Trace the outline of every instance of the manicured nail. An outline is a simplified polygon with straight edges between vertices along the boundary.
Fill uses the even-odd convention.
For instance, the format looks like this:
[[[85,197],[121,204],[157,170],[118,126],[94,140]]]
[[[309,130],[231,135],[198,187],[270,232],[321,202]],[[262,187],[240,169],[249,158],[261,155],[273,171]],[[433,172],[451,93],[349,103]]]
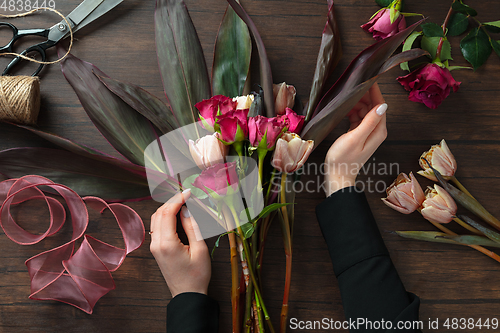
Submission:
[[[190,190],[192,189],[188,188],[182,192],[183,195],[188,194],[192,191]]]
[[[181,211],[183,216],[186,218],[188,218],[192,216],[190,212],[186,206],[183,206]]]
[[[387,111],[388,105],[385,103],[382,104],[377,108],[376,113],[380,116],[381,116]]]

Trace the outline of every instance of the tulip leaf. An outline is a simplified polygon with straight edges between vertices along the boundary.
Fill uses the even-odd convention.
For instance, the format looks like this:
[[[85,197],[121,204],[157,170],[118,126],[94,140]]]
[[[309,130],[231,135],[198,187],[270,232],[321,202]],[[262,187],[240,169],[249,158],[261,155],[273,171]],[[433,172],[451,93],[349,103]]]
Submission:
[[[410,34],[410,35],[406,40],[404,43],[402,50],[404,52],[409,50],[412,49],[413,44],[417,37],[418,38],[421,34],[422,36],[422,32],[415,31]],[[410,72],[410,68],[409,67],[408,62],[404,62],[400,64],[400,68],[403,70],[406,70]]]
[[[242,235],[244,239],[247,239],[251,237],[255,230],[255,227],[253,223],[249,222],[244,224],[240,227],[243,233],[243,235]]]
[[[64,75],[76,93],[81,103],[87,114],[97,128],[113,147],[126,158],[133,163],[141,166],[145,165],[145,158],[155,161],[152,156],[145,156],[144,153],[147,146],[152,142],[157,139],[157,134],[149,121],[133,109],[117,96],[107,89],[94,73],[101,76],[105,77],[106,75],[93,65],[83,61],[69,54],[62,62],[61,67]]]
[[[15,148],[6,150],[0,152],[0,172],[10,178],[17,178],[31,174],[41,175],[57,183],[63,184],[71,188],[82,196],[90,195],[104,198],[108,201],[116,201],[150,199],[150,194],[147,180],[145,174],[139,174],[103,160],[92,159],[72,152],[58,149],[40,148]]]
[[[440,37],[428,37],[424,36],[422,39],[421,44],[422,49],[428,51],[431,59],[435,59],[437,55],[436,55],[439,43],[441,39]],[[448,40],[445,38],[443,41],[443,45],[441,50],[440,61],[443,62],[447,60],[454,60],[451,56],[451,46]]]
[[[234,97],[244,95],[244,90],[250,68],[250,64],[252,49],[252,45],[250,36],[247,25],[241,20],[230,6],[227,7],[223,20],[220,26],[216,42],[214,56],[214,61],[212,69],[212,89],[214,95],[224,95],[230,97]]]
[[[461,40],[460,45],[461,50],[464,57],[474,68],[474,71],[483,64],[487,59],[490,55],[492,51],[492,47],[490,43],[488,35],[480,28],[477,27],[472,30],[469,33],[466,37]]]
[[[454,1],[452,5],[452,9],[457,12],[461,13],[465,15],[473,16],[477,16],[477,11],[465,4],[464,5],[462,1]]]
[[[267,116],[271,118],[275,116],[274,109],[273,78],[270,65],[265,48],[264,44],[256,27],[253,21],[240,4],[235,0],[227,0],[233,9],[238,15],[247,25],[255,41],[260,61],[260,72],[261,86],[263,90],[264,103]]]
[[[339,28],[336,20],[333,1],[330,0],[327,22],[323,31],[322,38],[317,60],[316,67],[311,88],[308,102],[304,113],[306,116],[306,122],[309,121],[321,97],[324,87],[326,81],[338,64],[342,56],[342,51]]]
[[[293,205],[293,203],[273,203],[263,208],[261,212],[260,212],[258,216],[255,220],[266,218],[268,215],[284,206]]]
[[[155,23],[156,44],[159,66],[165,92],[173,112],[180,126],[184,126],[193,123],[198,120],[198,112],[194,105],[198,102],[210,98],[210,86],[207,67],[199,39],[184,2],[180,0],[156,0]],[[193,139],[198,135],[194,132]]]
[[[315,147],[319,146],[320,142],[336,127],[341,120],[354,106],[382,73],[389,68],[384,66],[384,64],[390,56],[401,44],[406,38],[421,22],[421,21],[411,26],[388,38],[377,42],[360,53],[351,63],[342,75],[328,92],[327,92],[318,105],[311,121],[306,125],[302,131],[301,136],[304,140],[315,140]],[[412,60],[416,55],[420,56],[422,52],[412,53],[405,53],[408,58],[401,57],[397,60],[401,62]],[[384,67],[384,71],[379,70]]]
[[[444,37],[442,27],[435,23],[430,22],[422,25],[424,35],[427,37]]]
[[[143,89],[135,85],[119,81],[108,77],[104,77],[97,75],[99,79],[109,90],[119,97],[126,103],[146,118],[161,131],[162,134],[165,134],[180,127],[172,113],[168,105],[163,102],[159,99]]]
[[[496,41],[492,39],[490,40],[492,48],[499,57],[500,57],[500,41]]]
[[[467,29],[469,25],[469,17],[461,13],[456,12],[452,16],[448,25],[448,30],[447,35],[450,36],[457,36],[465,32]]]
[[[440,232],[428,231],[396,231],[395,233],[400,236],[406,238],[425,241],[440,243],[452,244],[461,245],[477,245],[493,247],[500,247],[500,244],[497,243],[487,238],[482,236],[470,235],[462,235],[452,236],[445,233]]]
[[[394,0],[376,0],[376,2],[379,6],[384,7],[389,7],[393,1]]]
[[[491,229],[485,227],[470,218],[466,216],[461,215],[459,218],[474,228],[478,230],[482,233],[487,237],[493,241],[500,244],[500,234],[491,230]]]

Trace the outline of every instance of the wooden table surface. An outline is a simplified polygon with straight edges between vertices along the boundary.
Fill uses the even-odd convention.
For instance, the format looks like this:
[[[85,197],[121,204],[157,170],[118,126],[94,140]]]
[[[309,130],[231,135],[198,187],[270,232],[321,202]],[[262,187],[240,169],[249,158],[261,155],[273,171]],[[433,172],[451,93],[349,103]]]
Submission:
[[[418,160],[421,153],[444,138],[458,161],[458,179],[495,215],[500,217],[500,111],[500,59],[493,54],[479,71],[457,71],[452,74],[463,85],[435,111],[407,100],[408,93],[394,80],[404,72],[395,68],[378,81],[389,107],[387,116],[388,138],[369,162],[372,166],[362,178],[389,185],[399,172],[419,171]],[[18,246],[0,233],[0,332],[64,332],[159,332],[165,330],[165,313],[170,294],[155,261],[149,251],[149,234],[142,248],[129,255],[120,269],[113,274],[117,287],[98,302],[92,316],[63,303],[29,300],[30,280],[24,261],[35,254],[63,243],[61,239],[47,240],[35,246]],[[390,232],[396,230],[435,230],[417,213],[406,216],[389,209],[379,199],[385,195],[373,190],[373,183],[368,198],[392,258],[407,289],[421,297],[421,319],[425,325],[424,332],[449,332],[441,324],[448,318],[500,319],[500,264],[467,247],[429,243],[403,239]],[[104,18],[79,33],[72,54],[96,65],[111,77],[139,85],[157,96],[164,98],[155,49],[153,18],[155,1],[127,0]],[[274,81],[294,84],[302,101],[307,99],[327,9],[325,0],[241,0],[254,20],[264,40],[273,71]],[[290,316],[301,320],[344,319],[341,301],[328,253],[314,214],[314,208],[324,197],[322,192],[308,193],[298,194],[295,233]],[[39,120],[39,127],[109,153],[113,151],[90,122],[73,91],[61,73],[59,65],[53,65],[42,72],[42,108]],[[379,7],[371,0],[336,0],[336,9],[342,35],[344,55],[336,73],[337,77],[359,52],[371,44],[374,39],[359,28]],[[277,325],[281,303],[285,259],[279,228],[272,227],[264,262],[265,298]],[[210,68],[212,61],[213,44],[227,3],[222,0],[186,0],[199,35]],[[230,332],[230,266],[227,240],[223,240],[214,257],[212,279],[209,292],[221,305],[220,332]],[[42,139],[6,124],[0,124],[0,149],[27,146],[49,146]],[[407,1],[406,11],[426,14],[432,22],[441,23],[452,1]],[[121,235],[109,218],[98,221],[95,214],[89,233],[105,241],[115,242]],[[480,20],[486,22],[500,19],[500,8],[496,0],[470,1],[469,5],[478,10]],[[22,28],[50,26],[59,19],[54,14],[46,13],[11,21]],[[310,162],[321,163],[329,146],[347,127],[343,122],[315,151]],[[149,218],[159,205],[154,200],[130,204],[140,215],[149,231]],[[45,208],[35,205],[31,210],[20,214],[32,221],[40,221],[41,230],[47,225]],[[78,4],[79,0],[55,0],[57,10],[67,14]],[[454,65],[465,65],[458,48],[459,38],[452,38]],[[396,163],[398,167],[385,174],[379,163]],[[438,330],[428,330],[428,323],[437,319],[441,322]],[[423,186],[431,185],[431,181],[418,177]],[[304,180],[316,180],[318,175],[308,174]],[[489,332],[484,328],[465,331],[474,332]],[[206,241],[212,248],[215,239]]]

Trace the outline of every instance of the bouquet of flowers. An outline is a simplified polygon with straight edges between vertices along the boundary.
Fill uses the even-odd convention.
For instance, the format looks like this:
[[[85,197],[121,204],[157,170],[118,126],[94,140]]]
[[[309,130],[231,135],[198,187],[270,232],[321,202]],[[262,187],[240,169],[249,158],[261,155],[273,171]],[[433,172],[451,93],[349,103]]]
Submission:
[[[184,1],[157,0],[155,18],[158,61],[168,104],[137,86],[110,78],[95,66],[70,55],[62,62],[62,71],[78,96],[85,111],[101,133],[124,158],[116,158],[84,145],[36,128],[13,124],[37,134],[60,147],[56,149],[24,147],[0,151],[0,172],[12,178],[35,173],[71,187],[80,195],[92,195],[106,198],[108,202],[152,199],[162,201],[180,190],[191,187],[193,194],[190,200],[196,220],[198,211],[215,223],[202,232],[204,237],[222,234],[228,235],[231,251],[233,332],[274,330],[260,290],[263,284],[260,272],[266,236],[272,220],[278,220],[282,227],[286,259],[286,272],[280,330],[285,332],[291,277],[294,193],[285,185],[298,180],[293,173],[304,164],[313,150],[338,124],[379,77],[393,67],[426,54],[421,49],[412,49],[390,57],[417,25],[412,26],[372,45],[358,55],[333,85],[326,84],[341,57],[340,34],[334,15],[333,0],[328,0],[328,11],[308,103],[304,108],[294,102],[295,89],[287,84],[273,85],[271,69],[262,40],[253,21],[236,0],[230,0],[217,36],[211,78],[209,74],[199,40]],[[250,93],[248,88],[253,86],[248,75],[252,64],[260,67],[259,92]],[[252,59],[252,37],[257,48],[258,59]]]

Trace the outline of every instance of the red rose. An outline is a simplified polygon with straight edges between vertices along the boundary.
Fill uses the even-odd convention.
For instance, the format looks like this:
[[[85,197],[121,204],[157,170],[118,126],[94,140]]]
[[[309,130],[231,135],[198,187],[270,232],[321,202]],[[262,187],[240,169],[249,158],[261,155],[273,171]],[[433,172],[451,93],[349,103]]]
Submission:
[[[249,137],[250,143],[252,147],[258,147],[262,149],[269,150],[274,149],[277,139],[281,136],[283,130],[287,125],[287,124],[282,117],[278,117],[268,118],[260,115],[256,115],[258,116],[249,118],[248,126],[249,128]]]
[[[385,39],[394,35],[400,31],[406,29],[406,22],[404,17],[401,13],[391,25],[390,13],[390,9],[386,8],[381,10],[368,22],[362,25],[361,28],[365,30],[366,32],[373,33],[373,38],[377,40]]]
[[[230,193],[238,190],[238,184],[239,178],[236,169],[236,162],[232,162],[230,163],[220,163],[206,169],[195,179],[193,185],[208,194],[210,194],[209,189],[213,191],[220,196],[228,195],[228,189],[231,188]]]
[[[222,95],[218,95],[209,99],[196,103],[195,106],[200,112],[200,118],[205,128],[208,130],[214,131],[214,125],[217,115],[224,114],[232,110],[235,110],[237,105],[237,101],[233,101],[232,99]]]
[[[281,117],[285,117],[288,121],[288,131],[294,133],[299,134],[302,129],[304,125],[305,120],[305,116],[299,115],[296,114],[292,109],[288,108],[286,108],[286,114]]]
[[[221,139],[225,144],[232,144],[235,142],[240,142],[245,140],[248,136],[248,120],[247,118],[249,110],[245,109],[246,110],[237,110],[229,111],[224,114],[217,116],[217,123],[220,127]]]
[[[409,100],[416,102],[423,103],[429,108],[436,109],[449,94],[451,89],[455,92],[458,90],[460,83],[455,81],[449,70],[436,64],[432,63],[425,65],[405,76],[397,78],[398,82],[408,91],[410,91]]]

